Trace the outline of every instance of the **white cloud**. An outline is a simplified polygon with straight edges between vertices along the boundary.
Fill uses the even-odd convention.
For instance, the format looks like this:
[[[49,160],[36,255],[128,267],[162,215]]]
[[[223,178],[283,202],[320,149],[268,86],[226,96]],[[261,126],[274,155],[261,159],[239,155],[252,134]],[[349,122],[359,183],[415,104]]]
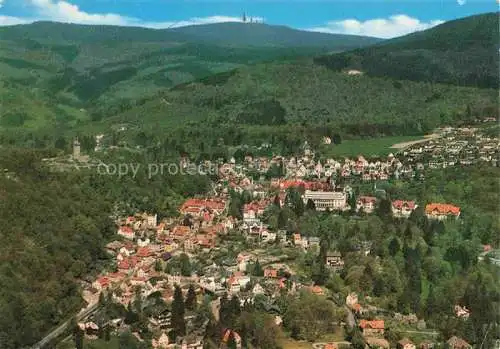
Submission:
[[[35,9],[39,17],[54,21],[87,24],[100,24],[121,25],[125,25],[134,19],[112,13],[102,14],[92,14],[81,10],[78,6],[65,1],[43,0],[30,0],[29,2]]]
[[[193,25],[208,24],[226,22],[240,22],[243,20],[239,17],[221,16],[196,17],[181,21],[150,22],[141,20],[137,18],[125,16],[113,13],[90,13],[82,10],[78,6],[67,1],[59,0],[27,0],[27,4],[34,10],[37,20],[47,20],[59,22],[83,24],[98,24],[128,26],[138,26],[158,29],[165,28],[179,27]],[[0,16],[0,25],[8,25],[30,23],[36,20],[31,19],[5,16]],[[257,21],[262,21],[262,17],[254,17]],[[6,0],[0,0],[0,5]]]
[[[26,19],[17,17],[7,16],[0,15],[0,26],[6,26],[11,25],[24,24],[33,22],[33,20]]]
[[[363,21],[359,21],[355,19],[349,19],[338,21],[330,21],[324,26],[307,29],[313,31],[331,33],[349,34],[369,36],[384,38],[391,38],[427,29],[445,22],[441,20],[434,20],[427,22],[420,21],[420,20],[403,14],[399,14],[386,18],[380,18]]]
[[[0,8],[2,8],[4,1],[5,0],[0,0]]]

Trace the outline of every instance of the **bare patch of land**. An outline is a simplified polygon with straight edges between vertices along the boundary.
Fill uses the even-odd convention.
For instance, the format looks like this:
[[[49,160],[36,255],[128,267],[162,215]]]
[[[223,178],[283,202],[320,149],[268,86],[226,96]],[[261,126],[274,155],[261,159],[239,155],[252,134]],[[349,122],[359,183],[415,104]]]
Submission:
[[[401,150],[413,145],[429,141],[430,140],[437,138],[441,135],[435,133],[428,135],[424,136],[424,138],[419,140],[405,142],[394,144],[389,148],[391,148]]]

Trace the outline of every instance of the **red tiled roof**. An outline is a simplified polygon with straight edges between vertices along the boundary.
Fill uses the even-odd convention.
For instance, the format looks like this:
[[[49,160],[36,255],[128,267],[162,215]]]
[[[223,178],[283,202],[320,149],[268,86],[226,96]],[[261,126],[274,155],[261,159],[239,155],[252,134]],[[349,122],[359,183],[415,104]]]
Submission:
[[[415,202],[413,201],[406,201],[400,200],[396,200],[392,202],[393,207],[397,209],[401,209],[405,206],[406,206],[410,209],[415,209]]]
[[[377,197],[365,196],[361,196],[357,199],[362,203],[368,203],[372,202],[375,203],[377,199],[375,198]]]
[[[106,276],[110,279],[114,280],[118,280],[123,278],[127,275],[121,272],[117,272],[115,273],[110,273]]]
[[[266,268],[264,271],[264,276],[267,277],[276,278],[278,276],[277,273],[278,271],[276,269],[270,268]]]
[[[175,227],[174,227],[173,231],[175,235],[185,235],[189,233],[190,231],[190,227],[186,226],[177,226]]]
[[[206,207],[207,208],[211,209],[220,210],[224,209],[225,205],[225,201],[220,199],[189,199],[181,206],[181,210],[186,211],[196,208],[199,213],[199,210]]]
[[[137,256],[142,257],[148,257],[152,255],[152,254],[151,250],[147,247],[140,247],[137,252]]]
[[[371,320],[371,321],[362,319],[364,320],[360,320],[359,325],[361,328],[366,329],[364,328],[379,329],[384,329],[385,327],[385,325],[384,320]]]
[[[126,226],[122,226],[119,228],[120,232],[129,234],[133,233],[133,229],[130,227]]]
[[[102,287],[107,287],[109,285],[110,281],[108,277],[103,277],[105,276],[98,278],[97,281],[101,286]]]
[[[426,205],[426,210],[425,208],[426,213],[431,214],[435,212],[439,214],[447,214],[458,215],[460,212],[460,208],[456,206],[449,204],[433,203],[431,203]]]
[[[311,292],[315,294],[323,294],[323,291],[321,287],[316,285],[317,286],[314,286],[311,288]]]
[[[122,269],[127,270],[130,268],[130,264],[127,259],[125,259],[121,261],[118,264],[118,269]]]

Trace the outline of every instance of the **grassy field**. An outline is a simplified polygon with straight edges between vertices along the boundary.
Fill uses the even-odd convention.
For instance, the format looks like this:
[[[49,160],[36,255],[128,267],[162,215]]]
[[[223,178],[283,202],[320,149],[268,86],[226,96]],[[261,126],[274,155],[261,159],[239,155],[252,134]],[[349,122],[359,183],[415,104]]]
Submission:
[[[343,140],[342,144],[338,145],[326,145],[322,147],[321,152],[326,156],[341,156],[352,157],[362,155],[366,157],[373,156],[385,156],[390,153],[394,153],[398,150],[390,148],[392,145],[403,142],[418,140],[423,138],[423,136],[397,136],[393,137],[386,137],[370,139],[352,140]]]
[[[290,338],[284,338],[286,339],[282,339],[280,343],[283,349],[309,349],[313,348],[311,343],[310,343],[306,341],[297,341]]]

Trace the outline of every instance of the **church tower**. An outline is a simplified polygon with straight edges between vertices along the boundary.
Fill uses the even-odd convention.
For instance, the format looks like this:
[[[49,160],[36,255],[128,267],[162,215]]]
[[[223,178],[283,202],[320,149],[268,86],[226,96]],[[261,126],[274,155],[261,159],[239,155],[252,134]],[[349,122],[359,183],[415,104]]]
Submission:
[[[76,137],[73,143],[73,159],[79,159],[80,157],[80,143],[77,138]]]

